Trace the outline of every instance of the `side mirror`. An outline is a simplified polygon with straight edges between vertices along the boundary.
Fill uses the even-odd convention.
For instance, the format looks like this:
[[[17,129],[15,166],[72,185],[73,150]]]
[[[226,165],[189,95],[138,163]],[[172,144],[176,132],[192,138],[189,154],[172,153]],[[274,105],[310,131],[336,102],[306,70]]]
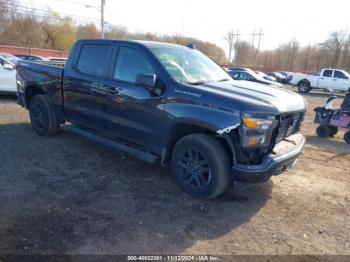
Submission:
[[[156,75],[152,74],[151,75],[141,74],[137,74],[136,79],[136,83],[137,85],[144,86],[150,88],[155,88],[156,86],[156,79],[157,79]]]
[[[4,64],[3,67],[3,69],[12,70],[14,69],[14,66],[9,64]]]

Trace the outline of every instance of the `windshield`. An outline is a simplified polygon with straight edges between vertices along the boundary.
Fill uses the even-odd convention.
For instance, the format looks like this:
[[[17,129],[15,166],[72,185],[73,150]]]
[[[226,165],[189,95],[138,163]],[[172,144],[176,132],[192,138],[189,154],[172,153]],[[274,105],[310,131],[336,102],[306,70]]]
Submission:
[[[181,48],[152,48],[151,50],[160,62],[175,81],[179,82],[183,82],[191,84],[199,84],[209,82],[214,82],[230,80],[231,78],[223,69],[199,51],[186,47]]]

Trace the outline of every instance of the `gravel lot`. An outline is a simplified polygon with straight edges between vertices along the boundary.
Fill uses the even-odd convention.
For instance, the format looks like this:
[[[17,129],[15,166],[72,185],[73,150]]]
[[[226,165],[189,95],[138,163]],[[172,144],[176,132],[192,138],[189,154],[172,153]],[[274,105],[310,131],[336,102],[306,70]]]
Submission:
[[[302,130],[307,137],[307,145],[304,154],[293,170],[273,178],[265,184],[253,185],[236,184],[236,194],[209,201],[197,200],[181,192],[172,181],[169,170],[142,162],[116,151],[98,145],[72,134],[64,133],[51,138],[38,137],[30,127],[27,111],[18,106],[13,98],[0,95],[0,142],[1,146],[0,185],[0,254],[194,254],[226,255],[231,254],[350,254],[350,147],[342,141],[343,131],[331,139],[320,139],[315,136],[315,126],[312,122],[314,115],[313,108],[323,104],[328,94],[319,91],[305,96],[310,106]]]

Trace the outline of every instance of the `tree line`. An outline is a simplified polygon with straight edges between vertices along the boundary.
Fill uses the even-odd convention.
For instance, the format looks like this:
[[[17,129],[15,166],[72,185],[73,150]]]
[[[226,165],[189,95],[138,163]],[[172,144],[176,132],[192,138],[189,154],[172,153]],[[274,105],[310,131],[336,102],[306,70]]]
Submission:
[[[241,41],[231,42],[235,55],[232,64],[237,65],[263,69],[264,70],[280,70],[300,72],[316,72],[323,68],[338,68],[350,71],[350,34],[345,30],[340,30],[338,31],[330,32],[328,38],[321,42],[316,44],[303,47],[295,39],[283,44],[272,50],[260,51],[260,52],[247,41]]]
[[[231,50],[234,54],[234,59],[229,63],[223,49],[213,43],[205,42],[195,38],[189,37],[184,37],[178,34],[172,35],[160,35],[152,33],[131,33],[124,26],[109,25],[106,27],[105,38],[134,39],[160,41],[181,44],[191,43],[198,49],[210,57],[219,64],[228,66],[231,65],[259,68],[263,71],[272,70],[281,70],[303,72],[314,72],[326,67],[340,68],[350,71],[350,34],[345,30],[335,31],[330,33],[327,39],[320,43],[303,47],[299,44],[297,40],[293,40],[283,44],[272,50],[260,51],[253,47],[249,42],[242,40],[236,41],[232,38],[225,38],[228,42]],[[69,51],[76,39],[87,38],[100,38],[100,31],[94,22],[78,22],[69,16],[62,16],[51,10],[42,13],[38,13],[31,8],[26,9],[18,3],[18,0],[0,0],[0,45],[5,45],[49,49]]]
[[[77,23],[71,16],[62,16],[52,11],[39,14],[30,8],[25,10],[20,6],[16,0],[0,0],[0,45],[5,45],[25,47],[50,49],[66,51],[69,51],[76,39],[85,38],[99,38],[101,34],[99,29],[94,22]],[[105,38],[111,38],[128,39],[149,40],[182,44],[192,43],[198,49],[210,57],[219,64],[225,64],[228,62],[223,49],[215,44],[190,37],[183,37],[179,34],[171,35],[159,35],[152,33],[132,33],[122,26],[116,26],[108,24],[105,30]]]

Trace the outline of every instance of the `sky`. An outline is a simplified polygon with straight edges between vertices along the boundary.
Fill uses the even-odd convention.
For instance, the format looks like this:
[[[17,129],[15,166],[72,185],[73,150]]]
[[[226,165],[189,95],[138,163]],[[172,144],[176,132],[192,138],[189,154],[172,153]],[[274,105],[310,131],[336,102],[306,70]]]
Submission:
[[[202,40],[212,42],[222,47],[227,52],[227,44],[223,38],[229,30],[239,31],[241,40],[252,42],[252,33],[261,29],[264,34],[261,38],[261,50],[268,50],[276,47],[295,38],[302,46],[322,42],[332,30],[350,30],[350,0],[344,0],[246,0],[242,1],[230,0],[112,0],[106,0],[106,21],[111,24],[125,26],[130,32],[148,32],[171,35],[176,33],[198,38]],[[97,8],[85,7],[87,5],[99,7],[101,0],[20,0],[21,4],[29,7],[46,10],[50,8],[56,12],[99,19],[100,15]],[[254,46],[259,45],[256,36]]]

